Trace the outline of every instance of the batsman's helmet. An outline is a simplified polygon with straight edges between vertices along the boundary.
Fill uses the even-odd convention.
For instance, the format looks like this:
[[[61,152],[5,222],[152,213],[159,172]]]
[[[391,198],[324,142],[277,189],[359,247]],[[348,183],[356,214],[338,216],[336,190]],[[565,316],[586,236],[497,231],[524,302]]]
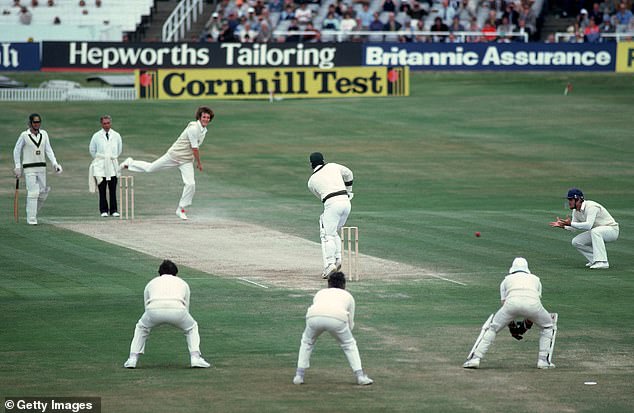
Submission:
[[[513,261],[511,266],[509,269],[509,274],[512,274],[517,272],[521,272],[530,273],[530,271],[528,267],[528,264],[526,259],[522,257],[516,257]]]
[[[36,113],[33,113],[29,115],[29,125],[31,125],[35,122],[41,122],[41,117],[40,115]]]
[[[568,191],[567,195],[567,199],[584,199],[584,195],[582,191],[580,189],[576,188],[572,188]]]

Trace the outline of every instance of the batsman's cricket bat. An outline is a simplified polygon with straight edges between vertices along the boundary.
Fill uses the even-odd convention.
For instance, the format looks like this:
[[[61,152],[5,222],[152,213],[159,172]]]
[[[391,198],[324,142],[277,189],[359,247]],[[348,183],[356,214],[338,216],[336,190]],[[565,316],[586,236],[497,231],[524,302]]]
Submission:
[[[16,182],[14,198],[14,215],[16,224],[19,220],[19,178],[16,178]]]

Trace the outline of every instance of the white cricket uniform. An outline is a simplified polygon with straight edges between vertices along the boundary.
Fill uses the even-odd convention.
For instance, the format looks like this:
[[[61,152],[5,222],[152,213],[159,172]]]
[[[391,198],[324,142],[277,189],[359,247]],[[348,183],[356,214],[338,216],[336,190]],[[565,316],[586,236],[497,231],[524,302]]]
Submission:
[[[181,329],[185,334],[190,353],[200,351],[200,339],[197,323],[189,313],[190,289],[185,281],[175,275],[164,274],[151,280],[146,286],[144,292],[144,298],[145,312],[137,323],[130,349],[130,354],[144,354],[145,343],[153,327],[165,324],[169,324]]]
[[[585,231],[572,239],[572,245],[591,263],[602,261],[608,262],[607,251],[606,252],[605,242],[612,242],[617,240],[619,235],[619,225],[610,214],[605,207],[598,203],[590,200],[585,200],[581,206],[580,211],[573,210],[571,225],[564,228],[571,231],[580,230]]]
[[[99,183],[102,177],[109,181],[111,177],[119,176],[118,165],[119,165],[118,158],[122,151],[122,139],[119,133],[112,129],[107,132],[108,138],[104,129],[101,129],[92,136],[89,146],[89,151],[93,159],[91,166],[91,176],[96,178]]]
[[[542,284],[539,278],[533,274],[527,272],[519,271],[506,276],[500,285],[500,295],[503,305],[494,315],[490,327],[484,335],[480,343],[474,351],[476,356],[482,358],[486,353],[495,339],[497,333],[508,325],[511,321],[521,318],[529,319],[540,328],[539,355],[544,357],[548,354],[553,328],[553,321],[549,312],[545,310],[541,303]]]
[[[15,145],[13,153],[15,168],[21,168],[26,181],[27,197],[26,208],[27,222],[33,224],[37,224],[37,213],[42,207],[51,188],[47,186],[46,171],[46,157],[52,162],[54,170],[59,166],[49,140],[49,136],[45,130],[40,129],[37,134],[33,134],[31,130],[29,129],[21,133]]]
[[[308,188],[324,205],[324,210],[320,217],[320,233],[323,262],[325,268],[341,259],[341,240],[339,232],[346,222],[351,210],[351,205],[349,197],[353,182],[353,172],[345,166],[334,163],[328,163],[315,167],[308,181]]]
[[[181,198],[178,206],[184,208],[192,204],[193,197],[195,193],[194,162],[193,149],[198,149],[203,142],[207,133],[207,129],[198,120],[190,122],[177,139],[164,155],[152,163],[133,160],[128,166],[128,170],[135,172],[152,172],[175,167],[179,168],[184,186]]]
[[[302,336],[298,359],[298,368],[306,369],[310,367],[310,358],[317,339],[324,331],[329,332],[338,342],[343,350],[353,372],[361,370],[362,366],[356,341],[352,335],[352,331],[354,327],[355,303],[353,296],[346,290],[338,288],[326,288],[317,292],[313,299],[313,303],[308,309],[306,315],[306,326]]]

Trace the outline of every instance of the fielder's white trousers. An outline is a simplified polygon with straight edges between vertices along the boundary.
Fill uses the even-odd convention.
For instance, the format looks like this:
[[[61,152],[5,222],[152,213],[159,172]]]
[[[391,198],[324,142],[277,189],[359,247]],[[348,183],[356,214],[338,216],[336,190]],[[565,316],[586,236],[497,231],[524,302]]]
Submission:
[[[341,244],[340,229],[344,226],[351,211],[351,203],[347,196],[337,196],[327,200],[324,206],[324,210],[320,218],[320,235],[324,268],[331,264],[334,264],[337,259],[341,260]]]
[[[133,339],[130,348],[130,354],[140,354],[144,353],[145,343],[150,333],[152,328],[164,324],[172,325],[183,330],[186,337],[188,347],[190,354],[194,352],[200,352],[200,339],[197,322],[192,317],[187,310],[183,309],[168,308],[166,309],[147,309],[136,325]]]
[[[35,172],[33,173],[25,173],[24,178],[25,176],[27,194],[26,209],[27,223],[37,223],[37,213],[42,207],[51,188],[46,186],[46,172]]]
[[[598,261],[608,261],[607,253],[605,245],[605,242],[612,242],[617,240],[619,235],[619,228],[617,224],[616,226],[600,226],[593,228],[589,231],[583,232],[572,239],[572,245],[591,263]]]
[[[306,319],[306,327],[302,336],[298,359],[297,367],[305,369],[310,367],[310,358],[315,344],[318,337],[325,331],[329,332],[337,341],[343,350],[353,372],[362,369],[360,357],[357,345],[347,322],[330,317],[320,316],[314,316]]]
[[[498,332],[508,326],[511,321],[522,318],[531,320],[534,324],[540,328],[539,351],[539,355],[544,357],[548,354],[553,332],[553,321],[551,315],[542,305],[539,299],[528,297],[511,297],[505,301],[505,304],[495,314],[492,320],[490,327],[486,332],[474,352],[476,356],[482,358],[487,352],[489,348],[494,341]]]
[[[180,170],[182,179],[184,186],[181,198],[178,206],[185,208],[192,204],[193,197],[195,193],[195,179],[193,162],[183,162],[172,159],[168,154],[163,155],[163,156],[151,163],[149,162],[134,160],[128,165],[128,170],[134,172],[153,172],[176,167]]]

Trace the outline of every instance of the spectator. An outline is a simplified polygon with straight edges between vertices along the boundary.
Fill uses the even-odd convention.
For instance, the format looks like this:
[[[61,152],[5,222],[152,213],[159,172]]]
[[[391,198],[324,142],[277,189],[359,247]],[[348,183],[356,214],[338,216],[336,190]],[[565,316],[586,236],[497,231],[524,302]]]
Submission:
[[[461,32],[465,31],[465,27],[461,24],[460,17],[456,14],[453,18],[451,26],[449,26],[449,31],[453,33],[456,32]],[[458,42],[463,42],[464,40],[464,36],[462,35],[455,35],[457,43]]]
[[[487,23],[488,22],[491,27],[497,28],[497,27],[501,22],[497,17],[497,12],[494,10],[490,10],[488,14],[487,19],[483,23],[482,25],[484,29],[485,23]]]
[[[594,17],[590,17],[590,21],[588,25],[584,28],[584,38],[585,42],[592,43],[600,43],[600,30],[599,26],[597,26],[595,22]]]
[[[281,13],[284,7],[283,6],[283,0],[269,0],[268,4],[268,8],[270,12],[277,13]]]
[[[582,8],[577,18],[577,24],[580,29],[582,32],[589,23],[588,12],[585,8]]]
[[[513,25],[514,27],[517,26],[519,18],[519,14],[515,9],[515,4],[511,1],[506,4],[505,10],[502,16],[502,18],[507,16],[509,24]]]
[[[347,4],[342,0],[337,0],[336,3],[335,8],[335,12],[341,19],[344,15],[346,11],[347,12],[349,8]]]
[[[378,32],[384,31],[383,30],[384,23],[380,20],[380,16],[379,12],[373,12],[373,19],[370,24],[369,31]],[[368,38],[369,41],[376,41],[378,42],[383,41],[383,34],[371,34]]]
[[[48,0],[47,3],[48,7],[52,7],[56,5],[55,4],[54,0]]]
[[[340,30],[340,24],[339,19],[336,18],[334,11],[329,11],[328,13],[322,22],[322,30],[332,30],[336,31]]]
[[[489,42],[496,41],[497,39],[497,28],[491,24],[491,23],[488,19],[484,24],[482,31],[485,41]]]
[[[481,27],[478,25],[476,17],[471,18],[469,29],[470,32],[481,32]],[[484,41],[484,40],[483,36],[479,35],[469,35],[465,40],[469,43],[478,43]]]
[[[312,21],[312,10],[309,8],[307,3],[302,3],[299,8],[295,10],[295,17],[300,25],[306,25],[308,22]]]
[[[449,32],[449,27],[444,23],[443,19],[439,16],[437,16],[434,20],[434,24],[430,27],[430,31],[435,32],[442,32],[444,33]],[[446,40],[446,36],[444,35],[434,35],[433,38],[433,42],[445,42]]]
[[[303,41],[309,43],[314,43],[319,42],[321,38],[321,34],[319,30],[314,27],[313,23],[310,20],[306,25],[305,29],[303,30],[306,32],[303,36]]]
[[[271,41],[272,35],[272,25],[266,19],[262,19],[260,23],[260,29],[256,38],[256,42],[261,43],[267,43]]]
[[[238,17],[237,13],[236,13],[232,11],[232,12],[229,13],[227,20],[228,24],[231,29],[233,33],[237,32],[237,28],[240,23],[240,19]]]
[[[95,6],[96,8],[100,8],[102,4],[101,0],[95,0]]]
[[[372,22],[373,16],[372,12],[369,8],[369,4],[367,3],[363,3],[361,9],[357,14],[357,17],[360,21],[360,25],[359,27],[363,30],[368,30],[371,22]]]
[[[393,13],[396,12],[397,8],[396,0],[383,0],[381,8],[383,12],[389,12]]]
[[[59,25],[61,24],[61,20],[60,17],[56,16],[53,21],[54,26],[55,25]]]
[[[217,40],[222,26],[220,16],[218,12],[213,12],[210,18],[205,26],[205,34],[211,35],[214,40]]]
[[[295,18],[295,11],[292,4],[286,4],[286,5],[280,16],[280,20],[291,20]]]
[[[238,33],[239,41],[242,43],[253,43],[255,40],[258,34],[258,32],[251,27],[251,25],[248,21],[243,24],[241,31]]]
[[[425,35],[421,34],[416,34],[414,40],[416,42],[418,42],[425,43],[430,41],[429,37]],[[424,20],[420,19],[416,21],[416,26],[415,30],[418,32],[423,32],[425,31]]]
[[[390,32],[397,32],[401,29],[401,25],[395,18],[395,13],[389,11],[388,16],[388,20],[383,27],[383,31]],[[398,41],[398,35],[386,35],[384,40],[387,42],[394,41]]]
[[[426,10],[421,7],[419,2],[415,0],[413,3],[412,7],[407,14],[412,20],[424,20],[425,16],[429,15],[428,14]]]
[[[39,4],[38,0],[31,0],[31,7],[34,8],[38,6]]]
[[[344,33],[340,36],[339,41],[345,41],[350,40],[350,35],[349,33],[355,30],[357,26],[356,20],[352,17],[351,13],[347,11],[344,15],[343,19],[341,21],[340,26],[340,30]]]
[[[456,11],[451,5],[448,0],[442,0],[442,2],[438,9],[437,17],[440,17],[446,26],[450,25],[453,19],[454,15],[456,15]]]
[[[509,43],[512,39],[512,34],[515,30],[515,25],[511,24],[508,17],[505,14],[502,18],[502,23],[497,27],[497,31],[498,31],[500,35],[498,39],[499,42]]]
[[[227,20],[223,20],[222,23],[221,27],[217,40],[219,42],[235,42],[235,37],[234,32],[231,26]]]
[[[527,35],[529,40],[532,39],[533,34],[531,30],[526,24],[526,20],[525,20],[521,18],[518,22],[518,26],[515,30],[515,33],[519,34],[521,36],[515,36],[513,40],[517,42],[524,42],[525,40],[524,36],[522,35],[526,34]]]
[[[616,33],[626,32],[630,23],[632,19],[633,15],[631,11],[627,9],[627,6],[625,2],[621,2],[616,13],[614,17],[616,29]]]
[[[525,4],[520,8],[519,15],[518,24],[519,26],[519,21],[523,19],[525,22],[525,28],[529,31],[531,35],[531,40],[536,35],[537,31],[537,18],[535,12],[529,4]]]
[[[296,18],[293,18],[290,24],[287,29],[288,32],[297,32],[301,31],[298,22]],[[286,38],[286,42],[292,43],[296,43],[300,41],[300,37],[297,33],[292,35],[288,35]]]
[[[255,12],[255,8],[251,7],[249,7],[247,12],[246,21],[247,22],[248,22],[250,26],[252,31],[258,32],[260,28],[260,24],[258,19],[256,16]]]
[[[411,11],[412,7],[410,4],[410,0],[401,0],[401,3],[399,7],[398,11],[407,14],[409,14],[409,11]],[[416,0],[412,0],[415,2],[416,2]]]
[[[86,3],[85,0],[80,0],[79,2],[79,6],[82,7],[86,7]]]
[[[609,19],[604,19],[599,27],[600,34],[613,34],[615,31],[614,27],[612,23],[611,19],[607,18]],[[603,42],[611,42],[615,41],[615,37],[600,37],[602,43]]]
[[[592,8],[589,13],[589,18],[594,18],[594,21],[597,26],[600,26],[603,21],[603,16],[604,14],[599,3],[595,2],[594,4],[593,2]]]
[[[19,22],[23,25],[30,25],[32,21],[32,13],[26,8],[28,7],[21,6],[19,13]]]
[[[20,0],[14,0],[13,3],[13,7],[20,8],[22,8],[22,5],[20,4]]]
[[[266,7],[262,1],[263,0],[256,0],[255,4],[253,6],[255,13],[256,16],[260,16],[262,13],[266,8]]]

